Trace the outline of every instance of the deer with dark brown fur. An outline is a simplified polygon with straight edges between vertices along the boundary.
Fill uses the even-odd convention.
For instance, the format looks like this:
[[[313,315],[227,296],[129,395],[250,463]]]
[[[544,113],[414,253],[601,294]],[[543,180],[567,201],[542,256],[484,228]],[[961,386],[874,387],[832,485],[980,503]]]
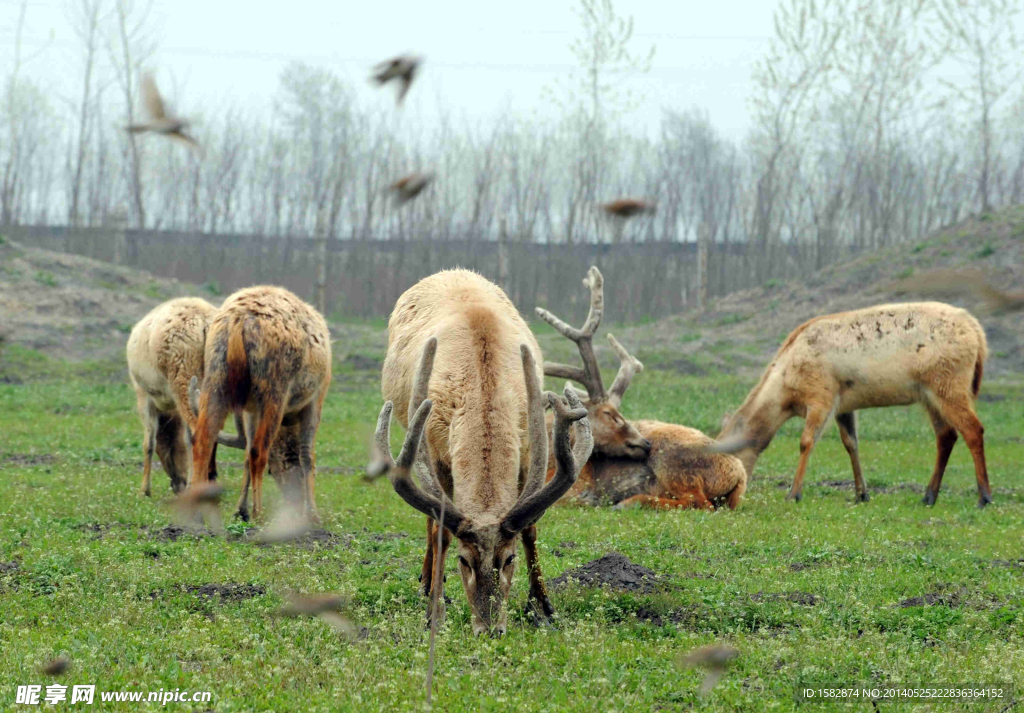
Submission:
[[[242,417],[242,429],[246,448],[245,479],[236,514],[247,520],[250,481],[253,489],[253,517],[262,515],[262,477],[272,454],[285,455],[281,450],[271,448],[281,433],[293,436],[279,441],[281,448],[290,444],[299,463],[298,472],[284,466],[270,470],[292,506],[300,505],[312,522],[319,521],[314,498],[315,460],[314,442],[331,376],[331,348],[327,325],[320,313],[287,290],[270,285],[245,288],[228,297],[210,322],[205,345],[205,374],[201,390],[193,451],[193,472],[204,472],[216,442],[225,436],[219,432],[229,412]],[[201,484],[206,478],[192,478]]]
[[[583,365],[579,367],[548,362],[544,364],[545,375],[572,379],[585,387],[584,401],[594,436],[594,450],[567,498],[588,504],[611,503],[621,508],[638,505],[662,509],[677,508],[715,509],[718,502],[735,509],[746,490],[747,476],[741,462],[729,454],[704,452],[715,441],[698,430],[679,425],[650,420],[627,421],[620,411],[623,396],[635,375],[643,370],[643,364],[633,356],[610,333],[607,337],[621,364],[609,390],[604,388],[592,341],[604,314],[603,277],[597,267],[591,267],[583,283],[591,292],[590,310],[583,327],[574,328],[544,309],[538,308],[537,314],[578,347]]]

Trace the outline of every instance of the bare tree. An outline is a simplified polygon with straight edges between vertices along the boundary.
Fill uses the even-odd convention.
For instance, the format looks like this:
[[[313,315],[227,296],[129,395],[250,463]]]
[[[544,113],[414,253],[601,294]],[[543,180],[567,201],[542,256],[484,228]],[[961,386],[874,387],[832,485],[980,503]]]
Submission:
[[[67,215],[68,224],[73,227],[79,225],[81,218],[80,208],[83,176],[87,155],[91,121],[90,112],[95,106],[94,88],[97,58],[100,47],[100,27],[103,20],[103,0],[69,0],[66,11],[73,31],[82,44],[82,89],[77,108],[76,117],[77,129],[75,139],[68,156],[68,198]]]
[[[135,124],[139,67],[153,54],[154,46],[149,37],[148,21],[151,4],[137,5],[135,0],[115,0],[114,12],[115,28],[108,40],[108,54],[125,103],[125,113],[128,124]],[[143,180],[143,156],[135,133],[125,133],[121,138],[126,175],[134,223],[138,229],[145,227],[146,221]]]
[[[953,100],[971,109],[977,115],[977,140],[979,144],[978,195],[982,211],[991,210],[991,188],[994,153],[994,109],[1020,75],[1020,67],[1017,51],[1018,45],[1013,23],[1022,10],[1020,0],[940,0],[937,14],[953,57],[969,70],[972,79],[969,86],[943,80]]]

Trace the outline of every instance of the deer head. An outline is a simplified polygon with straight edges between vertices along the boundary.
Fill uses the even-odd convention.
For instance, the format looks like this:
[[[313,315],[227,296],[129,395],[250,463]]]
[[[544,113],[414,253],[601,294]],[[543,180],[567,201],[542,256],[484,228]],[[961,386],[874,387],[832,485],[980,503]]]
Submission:
[[[603,277],[598,269],[592,265],[582,283],[591,290],[591,301],[588,316],[582,327],[577,329],[564,322],[545,309],[537,308],[536,313],[561,334],[577,344],[583,364],[583,368],[548,362],[544,363],[544,375],[574,380],[586,388],[585,404],[594,438],[594,451],[609,456],[627,457],[640,460],[648,456],[652,445],[620,413],[621,400],[634,375],[644,369],[642,363],[627,352],[612,334],[607,335],[609,342],[620,359],[620,368],[610,388],[606,391],[603,385],[592,343],[592,339],[602,319],[604,306]]]
[[[375,438],[379,462],[372,464],[367,472],[386,472],[395,491],[411,506],[441,523],[456,537],[460,576],[471,609],[474,634],[491,631],[501,636],[506,630],[505,604],[514,575],[516,546],[520,532],[535,523],[573,484],[578,474],[578,466],[588,461],[593,445],[586,410],[570,386],[566,385],[564,400],[550,392],[542,394],[532,353],[525,344],[521,345],[521,354],[528,395],[528,431],[530,458],[526,480],[515,505],[501,517],[486,521],[478,521],[465,516],[444,492],[425,452],[426,445],[421,436],[433,403],[425,398],[436,347],[436,339],[430,339],[423,350],[409,405],[408,429],[398,460],[391,459],[389,442],[392,402],[386,402],[379,415]],[[556,462],[556,475],[545,484],[548,450],[544,413],[545,401],[555,409],[554,442]],[[418,454],[422,488],[414,482],[411,473]],[[577,421],[575,445],[570,445],[570,426]]]

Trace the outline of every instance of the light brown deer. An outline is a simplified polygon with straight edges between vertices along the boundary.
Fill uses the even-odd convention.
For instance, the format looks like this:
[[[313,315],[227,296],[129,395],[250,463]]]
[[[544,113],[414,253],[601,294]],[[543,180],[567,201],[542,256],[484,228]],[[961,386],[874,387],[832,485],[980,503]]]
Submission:
[[[292,506],[301,503],[307,517],[318,523],[314,494],[315,466],[314,442],[331,376],[331,348],[327,323],[315,309],[284,288],[269,286],[245,288],[229,296],[210,322],[205,345],[205,374],[200,395],[193,453],[193,472],[204,472],[229,411],[242,416],[246,457],[246,475],[236,515],[249,520],[248,495],[250,481],[253,489],[253,517],[262,515],[262,478],[271,454],[285,452],[270,448],[280,434],[284,434],[281,444],[295,450],[288,457],[299,462],[299,471],[284,467],[270,470]],[[201,483],[206,478],[193,478]]]
[[[521,533],[530,577],[529,606],[537,618],[549,618],[554,612],[545,589],[536,547],[537,519],[571,487],[577,475],[576,463],[585,462],[593,445],[585,411],[570,389],[566,403],[549,393],[547,399],[556,409],[554,448],[557,466],[553,479],[545,485],[548,443],[544,425],[543,377],[536,359],[541,354],[535,338],[503,290],[479,275],[459,269],[443,271],[422,280],[401,295],[388,322],[389,346],[382,373],[382,393],[386,401],[378,421],[377,440],[395,491],[413,507],[427,515],[427,548],[421,576],[423,592],[443,603],[443,577],[434,577],[437,556],[442,567],[452,535],[457,539],[459,571],[472,614],[473,633],[505,633],[507,617],[505,604],[514,574],[516,545]],[[391,464],[387,446],[392,407],[408,431],[397,465]],[[416,458],[421,486],[416,486],[408,472]],[[569,444],[569,426],[578,421],[575,450]],[[437,521],[443,522],[442,547],[436,552]]]
[[[750,476],[760,453],[766,448],[780,427],[793,416],[804,417],[805,425],[800,441],[800,457],[789,498],[799,501],[810,453],[833,414],[851,461],[858,501],[869,500],[860,465],[855,412],[860,409],[921,403],[929,414],[937,439],[937,459],[923,502],[931,506],[936,500],[945,468],[959,431],[974,458],[980,508],[992,500],[986,468],[982,424],[972,406],[981,384],[988,345],[981,325],[967,311],[937,302],[882,305],[814,318],[795,329],[784,342],[758,382],[738,410],[727,418],[716,449],[736,451]]]
[[[747,477],[741,461],[731,455],[703,451],[715,441],[698,430],[679,425],[650,420],[627,421],[620,412],[622,398],[636,373],[642,372],[644,366],[609,333],[608,340],[620,360],[620,368],[609,390],[604,389],[592,341],[602,319],[604,307],[603,276],[596,267],[591,267],[583,283],[591,292],[590,310],[583,326],[577,330],[544,309],[538,308],[536,313],[564,336],[577,344],[584,367],[544,362],[545,375],[574,379],[586,388],[585,400],[594,440],[594,450],[566,498],[589,504],[610,503],[622,508],[637,505],[659,508],[692,508],[713,509],[722,501],[734,509],[746,490]]]
[[[126,353],[130,379],[137,396],[137,406],[144,430],[143,443],[144,461],[141,491],[144,496],[151,496],[151,473],[152,459],[155,452],[169,477],[172,490],[177,493],[184,489],[190,480],[191,462],[190,454],[191,434],[197,421],[188,407],[188,385],[192,375],[203,375],[203,355],[207,326],[217,308],[200,298],[186,297],[171,300],[158,305],[134,326],[127,342]],[[211,455],[207,479],[216,480],[215,456]]]

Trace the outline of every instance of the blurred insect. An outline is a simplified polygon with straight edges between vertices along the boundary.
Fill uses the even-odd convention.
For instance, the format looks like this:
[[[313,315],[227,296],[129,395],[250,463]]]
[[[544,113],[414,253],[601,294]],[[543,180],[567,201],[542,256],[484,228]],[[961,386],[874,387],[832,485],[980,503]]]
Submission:
[[[656,204],[650,201],[644,199],[626,198],[622,198],[600,205],[601,209],[611,216],[619,218],[630,218],[642,214],[654,214],[656,211]]]
[[[415,198],[421,193],[434,178],[434,172],[422,173],[414,172],[403,177],[391,184],[388,188],[395,194],[395,206],[401,206]]]
[[[938,269],[912,276],[894,283],[889,288],[896,292],[913,292],[923,294],[973,294],[985,303],[985,311],[995,314],[1024,310],[1024,291],[1005,292],[993,287],[983,272],[977,269]]]
[[[411,85],[419,66],[422,62],[422,58],[408,55],[403,55],[380,63],[373,68],[371,79],[382,85],[394,79],[398,79],[401,83],[397,94],[397,104],[401,105]]]
[[[168,114],[163,100],[158,91],[152,73],[145,73],[140,82],[140,91],[144,109],[149,116],[149,121],[145,123],[134,124],[127,126],[126,130],[132,133],[138,133],[150,131],[175,139],[183,141],[196,150],[201,150],[197,141],[183,131],[190,124],[188,120]]]
[[[62,674],[69,668],[70,664],[69,659],[62,657],[58,657],[41,666],[40,669],[45,675],[56,676]]]
[[[291,617],[308,616],[318,617],[328,623],[350,641],[359,638],[359,628],[348,618],[342,614],[346,600],[342,596],[333,594],[303,595],[294,593],[288,595],[289,604],[278,611],[281,616]]]
[[[679,663],[686,667],[699,667],[706,668],[708,672],[703,681],[700,691],[701,696],[706,696],[717,683],[731,663],[738,657],[739,653],[737,649],[726,645],[714,644],[697,648],[680,658]]]

